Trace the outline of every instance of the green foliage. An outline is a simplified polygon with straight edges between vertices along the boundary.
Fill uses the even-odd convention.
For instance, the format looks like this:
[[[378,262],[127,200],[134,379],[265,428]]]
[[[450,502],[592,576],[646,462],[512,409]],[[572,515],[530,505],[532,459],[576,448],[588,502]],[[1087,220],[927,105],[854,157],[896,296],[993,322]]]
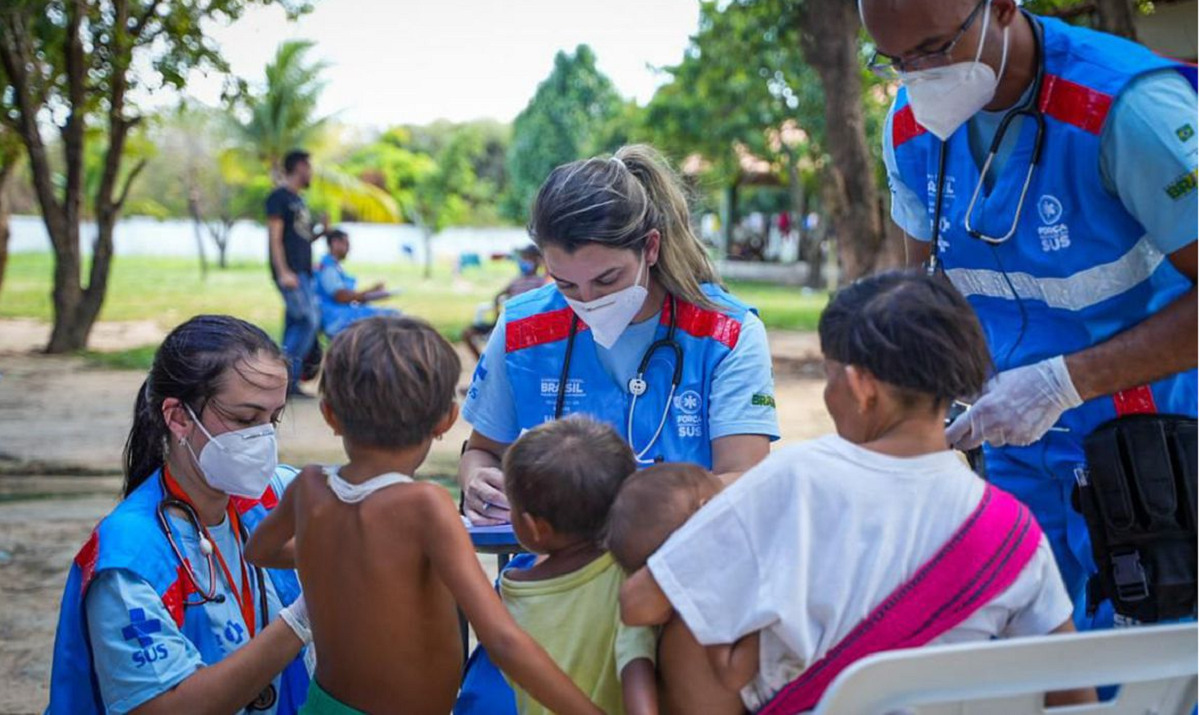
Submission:
[[[243,92],[234,104],[246,117],[239,125],[243,144],[274,170],[280,170],[283,157],[288,151],[306,146],[314,140],[329,119],[316,116],[316,107],[321,93],[326,83],[320,76],[328,64],[321,62],[308,63],[305,56],[315,43],[305,40],[294,40],[281,43],[274,58],[265,68],[266,80],[261,92]]]
[[[768,160],[784,183],[791,164],[806,187],[815,189],[817,170],[827,161],[825,99],[820,79],[801,49],[799,10],[804,0],[738,0],[723,3],[702,2],[699,28],[679,65],[666,68],[672,80],[658,90],[646,109],[642,120],[653,143],[677,157],[698,154],[709,163],[708,175],[718,185],[727,185],[743,172],[738,160],[747,154]],[[891,98],[890,91],[864,67],[862,72],[869,144],[877,155],[880,151],[878,140]]]
[[[1043,15],[1071,14],[1072,10],[1087,10],[1085,17],[1090,13],[1095,4],[1094,0],[1026,0],[1023,7],[1033,13]],[[1130,3],[1136,12],[1143,15],[1153,14],[1155,3],[1151,0],[1130,0]]]
[[[616,150],[617,146],[599,143],[614,134],[609,123],[622,112],[622,100],[609,78],[597,70],[595,54],[588,45],[579,45],[571,56],[561,51],[556,55],[552,72],[538,87],[534,96],[514,121],[512,140],[507,157],[509,185],[501,211],[512,220],[523,223],[538,188],[552,170],[559,165],[601,152]]]
[[[759,0],[755,2],[702,3],[699,29],[680,64],[666,69],[673,81],[659,89],[646,109],[644,121],[655,143],[676,156],[698,153],[711,163],[713,175],[724,184],[739,175],[739,146],[755,156],[776,159],[789,150],[798,154],[819,155],[824,131],[823,96],[818,79],[799,49],[798,27],[789,8],[790,0]],[[780,136],[780,130],[790,121],[798,123],[803,135]]]
[[[356,151],[345,164],[346,170],[367,182],[386,191],[402,208],[405,218],[432,234],[452,225],[494,225],[498,222],[495,208],[497,196],[504,180],[503,165],[496,160],[503,155],[506,137],[503,126],[490,122],[474,122],[462,124],[441,122],[425,127],[395,127],[385,132],[374,142]]]
[[[282,176],[282,161],[287,152],[301,148],[313,150],[329,125],[328,117],[316,117],[316,109],[325,81],[320,77],[327,63],[306,61],[306,54],[315,43],[305,40],[282,42],[265,71],[266,80],[260,91],[244,90],[233,103],[234,110],[243,117],[237,124],[240,150],[257,158],[270,169],[272,178],[277,182]],[[402,209],[389,193],[362,181],[315,156],[313,163],[314,173],[308,202],[317,210],[328,212],[333,220],[339,220],[343,209],[350,210],[358,220],[380,222],[399,221]],[[261,217],[260,201],[254,215]]]

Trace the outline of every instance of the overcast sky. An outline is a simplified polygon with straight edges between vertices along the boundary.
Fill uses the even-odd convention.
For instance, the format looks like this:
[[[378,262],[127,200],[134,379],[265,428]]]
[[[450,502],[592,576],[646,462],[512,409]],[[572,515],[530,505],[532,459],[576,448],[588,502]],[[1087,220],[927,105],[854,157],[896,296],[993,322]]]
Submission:
[[[374,129],[404,123],[422,124],[441,118],[459,121],[487,117],[509,122],[525,105],[550,71],[555,53],[586,42],[596,51],[600,69],[612,79],[621,94],[645,103],[665,78],[652,68],[678,63],[699,19],[699,0],[317,0],[314,12],[291,24],[278,7],[254,7],[233,25],[212,30],[235,74],[255,83],[262,82],[263,69],[279,43],[287,39],[311,39],[317,43],[309,56],[330,62],[320,111],[346,123]],[[212,105],[218,102],[220,79],[196,76],[189,83],[189,94]]]

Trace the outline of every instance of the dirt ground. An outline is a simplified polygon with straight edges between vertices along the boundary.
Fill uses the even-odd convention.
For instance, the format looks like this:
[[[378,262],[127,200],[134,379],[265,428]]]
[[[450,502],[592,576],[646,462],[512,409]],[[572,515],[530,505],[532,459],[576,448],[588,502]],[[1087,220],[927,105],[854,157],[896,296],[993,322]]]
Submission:
[[[81,358],[37,355],[34,351],[48,338],[47,325],[27,320],[0,320],[0,714],[39,712],[45,707],[57,612],[68,565],[96,522],[115,505],[120,489],[121,452],[131,419],[133,399],[144,378],[143,373],[94,368]],[[815,335],[798,333],[771,334],[775,363],[776,395],[784,443],[823,434],[833,429],[824,409]],[[281,461],[294,464],[338,462],[342,457],[341,445],[322,422],[314,400],[291,403],[279,430]],[[92,340],[93,350],[116,350],[160,341],[163,332],[148,322],[98,324]],[[460,446],[470,427],[462,421],[432,449],[427,472],[444,475],[454,473]],[[480,557],[489,572],[495,573],[492,557]]]

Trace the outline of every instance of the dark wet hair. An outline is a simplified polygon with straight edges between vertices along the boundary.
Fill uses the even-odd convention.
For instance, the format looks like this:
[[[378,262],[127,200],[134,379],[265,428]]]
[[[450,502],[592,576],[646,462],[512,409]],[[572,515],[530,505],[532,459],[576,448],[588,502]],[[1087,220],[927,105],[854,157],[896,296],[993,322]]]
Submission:
[[[599,541],[611,506],[621,485],[638,468],[629,445],[610,426],[587,417],[571,416],[564,419],[542,424],[524,434],[506,450],[503,460],[506,496],[517,508],[547,521],[556,531]]]
[[[975,395],[980,391],[992,368],[985,338],[979,322],[968,302],[944,279],[930,277],[919,271],[892,271],[861,279],[839,290],[821,315],[819,326],[821,349],[826,358],[867,369],[877,378],[897,388],[898,396],[909,406],[915,405],[922,396],[933,401],[935,408],[944,408],[954,399]]]
[[[402,448],[416,445],[431,437],[435,428],[449,413],[455,401],[457,383],[461,373],[460,359],[454,348],[425,321],[407,316],[377,316],[356,322],[335,337],[326,353],[320,387],[321,396],[340,423],[345,439],[359,445],[383,448]]]
[[[348,239],[348,235],[343,229],[333,229],[326,234],[326,238],[327,244],[332,245],[333,242],[337,240],[344,240]]]
[[[198,417],[211,398],[219,391],[223,377],[230,369],[241,370],[241,363],[261,353],[288,366],[280,349],[262,329],[245,321],[226,315],[198,315],[178,326],[170,332],[156,351],[150,371],[139,392],[135,403],[133,421],[124,449],[125,497],[131,493],[164,464],[169,431],[162,414],[162,403],[167,398],[174,398],[189,406]]]
[[[706,308],[717,307],[699,286],[703,283],[718,283],[718,277],[703,245],[691,228],[687,197],[683,184],[662,156],[649,145],[630,145],[622,148],[610,157],[597,157],[560,166],[553,170],[540,188],[532,205],[528,231],[533,241],[543,250],[549,244],[572,253],[585,244],[599,244],[610,248],[642,251],[652,230],[657,229],[661,235],[658,262],[650,269],[667,291],[678,298]]]
[[[305,163],[310,161],[310,155],[307,151],[296,149],[288,152],[284,158],[283,165],[285,174],[291,175],[300,163]]]

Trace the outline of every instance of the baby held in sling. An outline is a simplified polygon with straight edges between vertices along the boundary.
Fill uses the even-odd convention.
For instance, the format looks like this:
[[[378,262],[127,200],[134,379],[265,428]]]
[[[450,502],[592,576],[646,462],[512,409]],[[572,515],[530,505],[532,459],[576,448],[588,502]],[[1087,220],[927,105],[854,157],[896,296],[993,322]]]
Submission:
[[[795,713],[812,709],[835,676],[856,660],[884,650],[1003,637],[1031,636],[1072,630],[1072,608],[1045,537],[1024,505],[978,478],[946,444],[943,419],[953,399],[978,393],[991,369],[981,329],[966,301],[944,282],[915,273],[896,272],[866,278],[839,291],[823,313],[819,327],[827,381],[824,398],[838,434],[782,448],[695,510],[694,514],[670,508],[672,482],[641,474],[625,482],[610,515],[609,548],[634,555],[619,562],[633,573],[621,591],[622,619],[629,625],[664,625],[659,663],[666,712]],[[1091,690],[1048,694],[1047,704],[1083,703],[1095,697]],[[658,543],[627,548],[647,520],[657,524]],[[636,489],[643,493],[628,499],[623,491]]]

